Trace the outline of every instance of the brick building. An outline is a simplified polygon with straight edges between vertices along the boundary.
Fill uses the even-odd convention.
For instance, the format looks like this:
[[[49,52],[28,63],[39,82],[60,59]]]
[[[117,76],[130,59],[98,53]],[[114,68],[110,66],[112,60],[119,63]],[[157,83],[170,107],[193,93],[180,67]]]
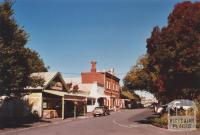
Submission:
[[[114,74],[114,70],[113,69],[109,71],[105,71],[101,72],[96,70],[96,61],[92,61],[91,64],[91,68],[90,72],[82,72],[81,75],[82,84],[86,84],[97,83],[99,87],[100,86],[104,88],[104,94],[110,97],[108,98],[110,99],[104,99],[103,104],[109,106],[110,109],[115,109],[121,107],[122,105],[120,97],[120,83],[119,85],[120,79]]]

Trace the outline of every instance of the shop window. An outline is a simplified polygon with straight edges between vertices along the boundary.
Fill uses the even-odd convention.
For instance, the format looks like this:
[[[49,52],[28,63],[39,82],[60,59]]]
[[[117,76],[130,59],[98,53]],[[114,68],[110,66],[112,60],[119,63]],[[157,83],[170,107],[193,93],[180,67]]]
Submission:
[[[46,109],[47,109],[47,102],[43,102],[43,108]]]
[[[87,101],[87,105],[93,105],[93,102],[92,104],[93,100],[92,99],[88,99]]]

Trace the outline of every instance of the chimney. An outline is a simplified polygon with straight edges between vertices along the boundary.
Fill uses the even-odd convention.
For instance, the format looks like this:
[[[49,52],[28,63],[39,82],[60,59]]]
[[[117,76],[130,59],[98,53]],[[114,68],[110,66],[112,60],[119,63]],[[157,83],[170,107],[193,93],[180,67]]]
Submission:
[[[97,62],[95,61],[91,61],[91,72],[96,72],[96,66]]]
[[[114,68],[111,68],[110,71],[113,76],[115,72]]]

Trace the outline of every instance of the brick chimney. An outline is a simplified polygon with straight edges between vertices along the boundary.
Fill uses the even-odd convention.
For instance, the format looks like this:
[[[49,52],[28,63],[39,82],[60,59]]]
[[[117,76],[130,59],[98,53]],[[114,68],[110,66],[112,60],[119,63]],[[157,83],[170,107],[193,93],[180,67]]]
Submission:
[[[95,61],[91,61],[91,72],[96,72],[96,66],[97,62]]]

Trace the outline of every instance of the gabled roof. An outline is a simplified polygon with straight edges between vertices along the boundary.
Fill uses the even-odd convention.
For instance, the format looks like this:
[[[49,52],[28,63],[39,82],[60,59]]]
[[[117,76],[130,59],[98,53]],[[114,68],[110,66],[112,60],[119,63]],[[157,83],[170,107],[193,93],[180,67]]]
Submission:
[[[33,73],[32,72],[31,77],[39,77],[43,79],[44,79],[44,83],[43,87],[39,86],[35,88],[31,87],[26,88],[28,89],[45,89],[56,76],[58,76],[63,84],[63,85],[65,88],[66,90],[67,88],[65,82],[61,74],[59,73],[61,72],[36,72],[38,73]]]

